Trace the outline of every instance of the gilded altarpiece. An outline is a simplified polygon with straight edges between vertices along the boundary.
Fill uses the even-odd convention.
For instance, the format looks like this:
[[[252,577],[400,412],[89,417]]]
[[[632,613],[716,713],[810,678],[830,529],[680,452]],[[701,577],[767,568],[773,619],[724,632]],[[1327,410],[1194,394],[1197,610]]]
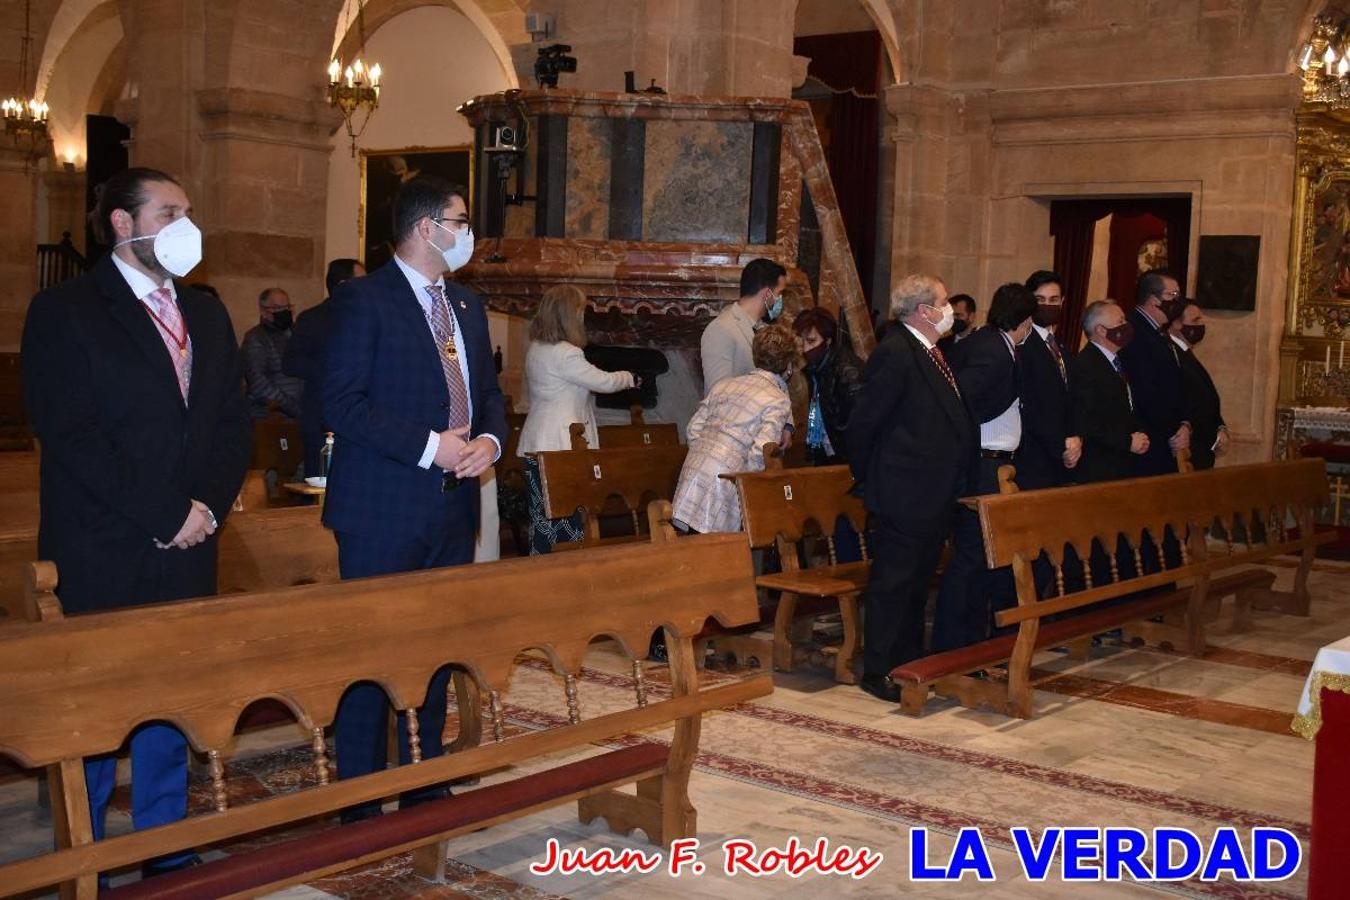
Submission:
[[[1297,457],[1306,445],[1318,444],[1317,454],[1327,456],[1333,487],[1333,504],[1318,519],[1350,526],[1350,488],[1350,368],[1350,340],[1350,112],[1306,111],[1299,113],[1295,210],[1285,335],[1281,345],[1280,386],[1275,449],[1277,458]]]

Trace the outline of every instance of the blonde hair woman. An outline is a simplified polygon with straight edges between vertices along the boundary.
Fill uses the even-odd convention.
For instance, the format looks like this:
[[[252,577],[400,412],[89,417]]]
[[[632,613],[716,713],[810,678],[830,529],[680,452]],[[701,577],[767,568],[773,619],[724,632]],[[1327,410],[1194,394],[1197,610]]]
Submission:
[[[763,444],[780,440],[785,425],[791,421],[791,405],[786,385],[799,356],[794,334],[780,326],[769,326],[756,333],[752,343],[754,372],[718,381],[696,411],[687,428],[688,452],[672,502],[674,519],[687,530],[703,533],[740,530],[741,514],[735,483],[718,477],[725,473],[756,471],[764,469]]]
[[[588,447],[599,447],[592,393],[613,393],[639,386],[639,378],[631,372],[607,372],[588,363],[582,350],[588,343],[584,323],[586,295],[573,285],[557,285],[545,291],[529,327],[530,344],[526,355],[525,376],[531,403],[518,444],[521,457],[533,452],[571,449],[570,425],[583,422]],[[525,471],[529,493],[530,522],[529,533],[530,555],[548,553],[558,541],[576,541],[583,538],[579,516],[549,520],[545,515],[538,466],[533,459],[524,458]]]

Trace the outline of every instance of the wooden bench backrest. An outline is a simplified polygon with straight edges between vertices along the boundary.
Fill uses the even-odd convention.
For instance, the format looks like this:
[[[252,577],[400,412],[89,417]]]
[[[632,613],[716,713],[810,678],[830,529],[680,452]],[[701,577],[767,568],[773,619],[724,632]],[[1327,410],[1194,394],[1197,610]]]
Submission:
[[[337,549],[334,535],[321,524],[321,508],[315,506],[272,509],[232,514],[222,526],[219,536],[219,554],[217,570],[217,591],[223,594],[281,588],[301,585],[334,583],[339,580]]]
[[[979,508],[989,566],[1009,566],[1016,555],[1025,560],[1035,559],[1043,550],[1055,558],[1067,543],[1085,555],[1093,537],[1114,546],[1118,533],[1136,540],[1146,530],[1158,540],[1165,525],[1184,530],[1187,525],[1208,526],[1214,519],[1229,520],[1236,514],[1247,518],[1253,510],[1261,510],[1263,523],[1273,508],[1311,508],[1323,502],[1328,494],[1324,461],[1316,459],[1256,464],[1005,495],[980,496]]]
[[[771,547],[779,537],[794,543],[803,537],[808,522],[814,522],[825,536],[831,535],[838,517],[844,515],[859,534],[864,532],[866,515],[862,500],[849,494],[854,479],[846,465],[777,469],[748,473],[739,473],[734,476],[741,503],[743,526],[752,548]]]
[[[398,710],[421,704],[429,677],[445,663],[459,663],[490,691],[505,688],[516,654],[531,648],[542,649],[561,672],[577,672],[592,637],[610,634],[641,657],[654,628],[664,625],[685,641],[698,633],[711,615],[727,628],[759,621],[749,551],[740,535],[705,535],[560,555],[142,607],[0,628],[0,752],[29,767],[113,751],[139,723],[163,719],[181,728],[195,748],[206,752],[227,745],[241,711],[258,698],[273,697],[288,705],[307,729],[329,725],[346,686],[365,679],[384,686]]]
[[[304,460],[304,452],[298,421],[270,416],[265,419],[255,421],[253,426],[254,434],[253,453],[249,468],[256,470],[275,470],[283,480],[289,479]]]
[[[1323,460],[1265,463],[1014,494],[979,496],[978,507],[989,566],[1014,566],[1020,608],[998,614],[1002,625],[1043,614],[1065,611],[1174,581],[1178,578],[1202,574],[1208,554],[1204,533],[1217,519],[1231,536],[1235,527],[1242,527],[1250,538],[1254,523],[1269,543],[1257,556],[1269,556],[1271,542],[1284,542],[1288,518],[1292,516],[1305,536],[1312,533],[1312,509],[1324,502],[1328,492]],[[1111,561],[1112,577],[1110,583],[1089,583],[1065,596],[1062,567],[1069,546],[1083,562],[1089,559],[1095,538]],[[1169,527],[1180,543],[1180,563],[1167,571],[1143,573],[1139,563],[1144,534],[1160,545]],[[1045,552],[1057,570],[1056,596],[1039,602],[1027,566]],[[1134,557],[1135,577],[1125,577],[1114,562],[1120,536],[1126,540]]]
[[[662,445],[679,445],[678,428],[672,423],[657,424],[602,425],[597,428],[600,449],[608,449]],[[588,449],[584,423],[573,423],[569,428],[572,449],[578,450]]]
[[[553,518],[568,516],[580,508],[593,515],[601,509],[609,497],[618,496],[629,510],[639,511],[651,499],[672,499],[688,449],[682,444],[643,447],[589,450],[549,451],[537,453],[547,515]]]
[[[39,454],[33,451],[0,452],[0,541],[8,540],[35,541],[40,517],[40,473]]]

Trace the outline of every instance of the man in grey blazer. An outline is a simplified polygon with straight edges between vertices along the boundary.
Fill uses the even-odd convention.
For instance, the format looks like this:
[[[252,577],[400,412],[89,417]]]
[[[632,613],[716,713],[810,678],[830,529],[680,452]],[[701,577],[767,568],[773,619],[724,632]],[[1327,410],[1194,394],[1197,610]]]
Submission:
[[[751,349],[754,332],[763,320],[773,321],[781,315],[787,276],[784,266],[765,258],[756,258],[743,268],[740,280],[740,299],[727,305],[705,329],[701,337],[700,350],[704,382],[703,393],[705,398],[716,383],[725,378],[748,374],[755,369]]]

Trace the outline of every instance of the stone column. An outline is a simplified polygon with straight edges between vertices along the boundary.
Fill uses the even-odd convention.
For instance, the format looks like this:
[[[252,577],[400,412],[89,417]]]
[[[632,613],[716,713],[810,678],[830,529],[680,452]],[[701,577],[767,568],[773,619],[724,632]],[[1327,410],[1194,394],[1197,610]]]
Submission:
[[[562,76],[561,85],[589,90],[622,91],[626,69],[635,71],[637,89],[647,88],[652,79],[669,93],[714,96],[789,96],[792,86],[792,49],[796,0],[636,0],[624,4],[603,0],[553,0],[552,9],[558,20],[558,41],[571,45],[579,63],[577,74]]]
[[[209,280],[224,296],[239,334],[258,323],[257,298],[263,287],[285,288],[299,310],[322,299],[328,165],[336,114],[323,100],[303,100],[291,96],[239,88],[213,88],[197,92],[196,101],[200,113],[203,183],[195,202],[211,212],[204,226],[205,265],[192,276]]]

